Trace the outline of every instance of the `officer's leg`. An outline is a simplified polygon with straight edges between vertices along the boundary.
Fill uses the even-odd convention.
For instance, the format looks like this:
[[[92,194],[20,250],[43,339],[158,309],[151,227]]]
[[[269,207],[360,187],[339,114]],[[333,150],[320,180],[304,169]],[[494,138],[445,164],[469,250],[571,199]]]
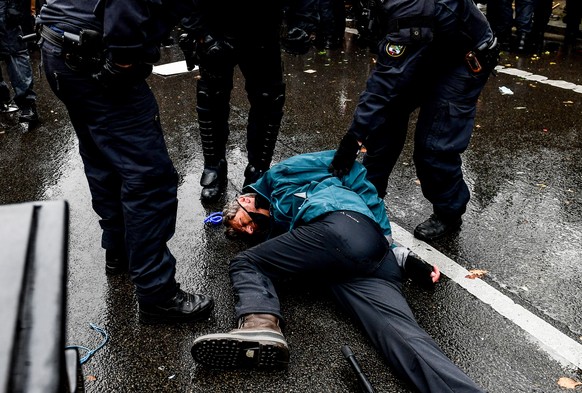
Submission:
[[[526,44],[528,44],[531,37],[533,18],[534,8],[535,4],[534,0],[515,0],[515,20],[517,39],[517,50],[522,51],[526,49]]]
[[[129,262],[130,276],[136,287],[141,323],[154,323],[192,322],[208,315],[213,307],[213,300],[208,296],[191,294],[181,290],[175,280],[175,259],[166,245],[174,233],[177,204],[177,175],[168,154],[160,124],[157,102],[145,79],[137,83],[105,88],[87,72],[72,72],[65,64],[59,48],[49,43],[43,43],[42,53],[46,76],[53,90],[65,105],[83,142],[80,153],[89,165],[96,165],[94,160],[102,159],[109,164],[103,164],[96,170],[91,167],[86,169],[89,182],[93,183],[92,192],[101,197],[111,198],[110,203],[99,206],[106,214],[117,215],[118,211],[107,211],[117,207],[120,202],[125,226],[124,238]],[[98,193],[107,186],[107,195]],[[111,175],[112,169],[117,173],[118,177]],[[100,175],[107,177],[101,180]]]
[[[433,88],[427,92],[427,98],[421,107],[416,128],[415,139],[414,160],[424,196],[432,203],[435,216],[416,227],[415,236],[425,240],[431,240],[457,230],[461,224],[461,217],[465,212],[470,195],[461,170],[461,155],[467,148],[473,129],[477,100],[488,78],[488,70],[478,74],[472,74],[463,62],[439,73]]]
[[[366,152],[364,159],[364,165],[368,171],[367,178],[374,184],[380,197],[385,196],[388,178],[400,155],[406,139],[410,114],[419,104],[424,87],[419,89],[425,76],[430,74],[424,70],[426,53],[429,47],[425,44],[420,44],[397,46],[385,40],[380,44],[378,62],[367,81],[365,90],[361,95],[349,131],[365,144]]]
[[[405,110],[400,113],[396,113],[392,116],[387,116],[391,120],[386,130],[370,134],[365,142],[366,152],[363,158],[363,164],[367,170],[367,174],[366,178],[374,185],[380,198],[384,198],[386,191],[389,177],[401,153],[405,143],[407,134],[409,119],[409,115]]]
[[[478,386],[446,356],[434,341],[417,323],[398,285],[392,282],[375,277],[354,279],[344,283],[333,285],[332,290],[340,305],[354,318],[358,321],[376,348],[380,350],[394,371],[414,385],[421,392],[443,393],[448,392],[483,392]]]
[[[263,45],[253,45],[243,49],[239,66],[245,78],[245,87],[250,106],[247,129],[247,139],[248,165],[245,171],[245,178],[244,185],[253,183],[269,168],[273,155],[280,128],[285,98],[285,85],[283,81],[281,53],[277,38],[274,34],[272,39],[266,39]]]
[[[159,122],[155,98],[145,81],[138,85],[107,92],[98,83],[83,73],[76,73],[69,70],[60,57],[53,57],[44,49],[43,56],[47,78],[56,94],[66,105],[80,140],[80,153],[85,163],[85,169],[93,197],[93,206],[102,219],[101,224],[104,229],[103,243],[106,248],[117,247],[119,231],[123,230],[129,260],[130,276],[135,285],[139,303],[162,301],[176,293],[176,284],[174,280],[175,260],[165,244],[173,234],[175,226],[177,177],[167,152]],[[119,216],[121,206],[123,218]]]
[[[233,86],[233,79],[234,65],[218,70],[209,70],[201,63],[200,70],[201,78],[197,83],[197,109],[199,127],[202,144],[204,160],[204,167],[200,182],[202,187],[201,198],[202,202],[212,202],[218,200],[223,194],[226,188],[227,172],[226,147],[229,131],[230,96]]]
[[[135,284],[140,305],[155,304],[161,303],[176,293],[175,270],[175,259],[166,244],[174,234],[177,208],[177,189],[178,177],[168,154],[160,122],[157,103],[147,83],[143,81],[134,86],[110,92],[107,97],[110,101],[110,110],[99,116],[100,129],[92,130],[92,136],[96,143],[116,169],[122,179],[121,196],[126,231],[125,236],[130,265],[130,276]]]
[[[87,79],[86,75],[75,73],[65,66],[60,56],[53,56],[43,49],[43,64],[48,83],[55,94],[66,106],[79,142],[79,149],[92,198],[92,207],[100,218],[99,223],[102,230],[101,246],[106,250],[107,259],[118,259],[119,265],[113,273],[120,273],[128,270],[128,265],[125,247],[125,228],[121,200],[121,178],[113,166],[97,146],[91,135],[91,131],[99,126],[91,109],[96,108],[101,94],[95,81]],[[43,47],[54,47],[46,42]],[[87,94],[83,96],[79,96],[80,91]]]

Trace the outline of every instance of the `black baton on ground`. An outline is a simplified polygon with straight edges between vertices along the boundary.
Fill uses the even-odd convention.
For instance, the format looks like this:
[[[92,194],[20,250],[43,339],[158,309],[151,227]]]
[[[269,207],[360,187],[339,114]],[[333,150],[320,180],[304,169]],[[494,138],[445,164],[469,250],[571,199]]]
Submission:
[[[363,372],[354,354],[351,349],[348,345],[344,345],[341,349],[343,354],[355,372],[360,383],[363,392],[368,393],[376,393],[372,385]]]

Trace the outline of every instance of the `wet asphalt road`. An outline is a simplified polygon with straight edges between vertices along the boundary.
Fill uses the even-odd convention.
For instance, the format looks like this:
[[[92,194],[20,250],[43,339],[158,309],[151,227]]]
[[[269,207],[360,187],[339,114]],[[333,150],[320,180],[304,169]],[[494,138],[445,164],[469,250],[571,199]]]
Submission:
[[[194,107],[196,72],[164,78],[154,75],[148,79],[157,96],[169,150],[180,176],[177,230],[170,246],[178,261],[177,278],[184,289],[210,293],[215,297],[216,308],[209,321],[175,326],[142,326],[137,322],[136,301],[131,283],[124,277],[106,277],[97,216],[93,213],[74,134],[64,109],[35,68],[41,125],[25,133],[13,116],[0,116],[0,204],[38,200],[67,199],[71,208],[69,258],[67,344],[96,347],[101,337],[88,327],[92,322],[108,330],[111,340],[84,365],[87,392],[358,392],[357,380],[340,353],[341,344],[349,343],[378,392],[408,392],[412,389],[394,375],[360,331],[335,306],[325,292],[315,287],[291,283],[281,288],[282,307],[289,324],[285,331],[293,356],[287,371],[269,372],[245,371],[212,372],[195,365],[189,353],[192,340],[202,334],[228,330],[234,326],[233,303],[227,272],[228,260],[245,246],[225,239],[221,229],[203,225],[205,215],[220,209],[221,205],[202,206],[199,200],[202,157]],[[491,78],[480,98],[475,131],[462,165],[473,195],[459,235],[433,243],[433,247],[466,269],[486,269],[485,282],[582,345],[582,160],[582,93],[501,73]],[[561,376],[582,381],[582,371],[543,349],[535,338],[445,276],[435,292],[426,292],[408,284],[404,290],[419,321],[452,360],[488,392],[562,392],[556,383]],[[371,55],[348,40],[343,51],[313,51],[302,57],[284,55],[287,96],[284,117],[274,162],[301,152],[334,149],[348,125],[372,64]],[[392,221],[409,233],[432,212],[416,180],[410,138],[391,177],[385,202]],[[504,53],[501,65],[582,85],[582,52],[565,50],[556,44],[556,50],[535,58]],[[241,77],[237,72],[231,112],[231,135],[228,147],[229,175],[228,200],[240,191],[245,164],[245,121],[248,107]],[[164,48],[163,63],[183,60],[177,48]],[[514,95],[502,95],[499,87],[509,88]],[[38,52],[32,58],[38,66]]]

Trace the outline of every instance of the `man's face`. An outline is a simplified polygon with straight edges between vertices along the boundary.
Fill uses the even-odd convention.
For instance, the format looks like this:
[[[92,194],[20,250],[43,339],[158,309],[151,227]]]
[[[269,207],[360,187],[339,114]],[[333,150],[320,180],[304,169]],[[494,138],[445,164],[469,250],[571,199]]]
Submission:
[[[230,225],[235,231],[245,233],[251,236],[257,228],[257,226],[248,213],[249,212],[257,212],[255,205],[255,198],[247,196],[240,196],[236,198],[238,202],[241,207],[231,221]]]

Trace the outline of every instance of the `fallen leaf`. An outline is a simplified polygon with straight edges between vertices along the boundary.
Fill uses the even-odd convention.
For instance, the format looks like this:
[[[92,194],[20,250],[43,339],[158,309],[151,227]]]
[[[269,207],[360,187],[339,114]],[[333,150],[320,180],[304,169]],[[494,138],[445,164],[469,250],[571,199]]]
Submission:
[[[479,269],[471,269],[473,270],[469,270],[469,272],[470,274],[465,276],[465,278],[471,279],[480,278],[484,276],[488,273],[488,271]]]
[[[88,375],[86,378],[87,381],[95,381],[98,379],[93,375]]]
[[[582,382],[576,381],[570,378],[562,377],[558,379],[558,385],[561,387],[570,389],[574,389],[578,386],[582,386]]]

